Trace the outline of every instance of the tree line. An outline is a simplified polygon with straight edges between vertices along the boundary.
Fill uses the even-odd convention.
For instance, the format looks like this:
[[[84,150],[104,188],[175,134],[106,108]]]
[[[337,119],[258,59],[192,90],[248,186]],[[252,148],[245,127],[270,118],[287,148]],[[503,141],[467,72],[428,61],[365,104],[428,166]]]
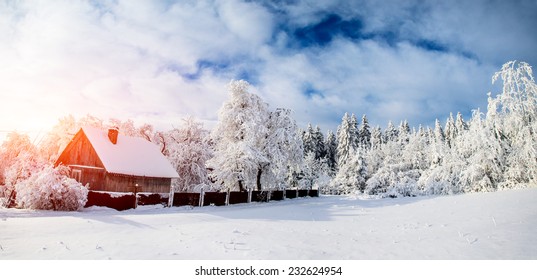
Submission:
[[[0,147],[0,198],[19,187],[22,192],[38,180],[34,175],[46,171],[48,175],[65,182],[68,172],[52,169],[52,165],[80,127],[91,126],[104,129],[115,125],[123,135],[140,137],[157,144],[181,177],[173,182],[174,191],[195,192],[201,190],[244,190],[251,188],[259,190],[295,188],[316,188],[326,194],[365,194],[389,197],[486,191],[534,185],[537,177],[537,99],[537,89],[531,67],[527,63],[511,61],[505,64],[493,77],[493,82],[503,82],[502,92],[493,97],[489,92],[487,111],[474,110],[470,120],[464,120],[461,113],[451,114],[443,124],[438,119],[433,127],[411,128],[405,120],[396,126],[390,121],[385,129],[370,126],[365,114],[359,122],[355,114],[345,113],[336,132],[327,131],[325,136],[319,127],[310,125],[303,129],[298,127],[290,109],[280,108],[273,110],[258,96],[250,92],[247,81],[232,81],[229,85],[229,99],[225,101],[218,113],[218,124],[210,131],[204,128],[203,124],[191,117],[185,119],[174,128],[167,131],[156,131],[151,124],[135,125],[132,120],[123,121],[116,119],[105,120],[89,115],[78,120],[71,116],[64,117],[39,143],[32,143],[27,135],[15,132],[10,133]],[[70,181],[66,186],[76,186]]]

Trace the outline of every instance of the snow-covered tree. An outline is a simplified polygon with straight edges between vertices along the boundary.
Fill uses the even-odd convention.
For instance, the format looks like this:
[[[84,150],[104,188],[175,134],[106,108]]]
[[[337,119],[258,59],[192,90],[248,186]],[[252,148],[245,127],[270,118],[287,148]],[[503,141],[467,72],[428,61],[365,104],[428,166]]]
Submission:
[[[371,135],[369,123],[367,118],[365,114],[362,116],[362,120],[358,131],[359,145],[366,149],[370,149],[371,147]]]
[[[349,159],[339,168],[337,174],[332,182],[333,188],[338,190],[340,194],[349,194],[360,193],[364,191],[367,174],[367,167],[363,148],[358,148],[357,150],[353,150],[351,154]]]
[[[215,170],[212,174],[222,188],[243,190],[256,185],[259,189],[260,178],[265,167],[271,163],[264,152],[268,133],[267,125],[269,117],[268,105],[262,101],[260,97],[249,92],[249,85],[245,80],[233,81],[229,85],[230,97],[223,105],[219,112],[219,122],[211,133],[214,144],[214,157],[208,161],[208,166]]]
[[[315,150],[315,155],[317,159],[325,158],[327,151],[326,153],[325,141],[323,133],[322,133],[320,128],[317,124],[316,128],[315,126],[314,137],[316,149]]]
[[[376,149],[380,147],[380,146],[383,142],[383,137],[381,129],[379,126],[377,126],[372,130],[371,137],[371,148]]]
[[[302,137],[304,154],[306,155],[311,153],[316,154],[316,148],[315,133],[313,128],[311,124],[308,124],[307,128],[302,133]]]
[[[359,133],[358,129],[359,127],[356,115],[355,114],[351,114],[349,127],[350,127],[349,133],[351,134],[350,137],[354,140],[354,144],[353,145],[355,148],[359,146],[360,142],[359,141]]]
[[[312,153],[315,155],[315,159],[320,160],[318,159],[324,158],[326,154],[326,150],[324,141],[324,137],[318,125],[314,129],[311,124],[310,123],[304,132],[303,130],[302,138],[304,150],[305,155]]]
[[[333,132],[329,130],[325,141],[326,153],[326,162],[329,169],[329,172],[330,176],[334,176],[337,170],[337,141],[336,137]]]
[[[342,166],[347,160],[352,152],[356,150],[357,146],[357,133],[356,128],[355,121],[353,121],[353,117],[348,115],[346,112],[342,119],[342,124],[338,127],[337,136],[338,143],[337,146],[337,152],[338,168]]]
[[[15,131],[9,133],[0,147],[0,185],[14,185],[19,179],[28,177],[27,171],[22,170],[22,166],[17,166],[22,164],[21,159],[28,159],[30,156],[33,160],[37,160],[37,152],[36,148],[30,140],[28,135],[19,133]],[[11,173],[6,180],[6,171]]]
[[[449,146],[451,146],[451,142],[454,140],[457,135],[457,131],[454,118],[452,113],[449,114],[451,115],[447,118],[445,126],[444,132],[446,143]]]
[[[439,120],[437,119],[436,118],[434,132],[435,141],[439,143],[444,143],[445,141],[445,134],[441,124]]]
[[[398,132],[397,130],[391,121],[390,120],[387,127],[385,130],[384,135],[384,141],[382,141],[386,143],[389,142],[393,142],[397,141],[398,137]]]
[[[456,126],[457,134],[461,134],[468,129],[468,125],[467,124],[463,118],[462,114],[459,111],[457,114],[455,126]]]
[[[42,156],[51,163],[55,162],[59,155],[72,139],[75,134],[79,128],[76,119],[72,115],[68,115],[68,116],[61,118],[55,126],[48,133],[42,141],[39,146]]]
[[[68,177],[69,171],[68,167],[60,166],[54,168],[49,165],[40,171],[33,174],[27,179],[19,182],[15,185],[17,193],[16,201],[19,207],[31,209],[53,210],[66,211],[75,211],[83,208],[87,201],[88,189],[77,181]]]
[[[211,149],[207,140],[208,132],[203,128],[203,124],[197,121],[192,117],[185,118],[179,127],[169,131],[159,133],[157,138],[162,152],[168,159],[177,171],[179,175],[179,179],[173,180],[173,186],[175,191],[186,192],[192,192],[196,191],[196,186],[209,184],[206,163],[211,156]]]
[[[262,101],[260,97],[249,92],[249,84],[245,81],[231,81],[230,86],[231,95],[229,100],[225,102],[219,113],[219,123],[211,133],[214,144],[214,157],[208,161],[208,165],[214,170],[212,174],[221,187],[235,189],[244,190],[249,186],[255,186],[259,190],[264,188],[277,187],[281,185],[285,174],[293,173],[302,160],[303,148],[296,124],[291,117],[291,111],[286,109],[278,109],[274,112],[270,112],[267,104]]]
[[[402,145],[403,146],[407,144],[409,142],[411,131],[410,127],[407,120],[405,120],[401,122],[398,129],[398,140]]]
[[[266,175],[263,179],[265,186],[281,189],[285,187],[286,179],[292,178],[292,174],[299,172],[303,159],[303,154],[304,150],[300,139],[298,126],[292,116],[291,110],[282,108],[278,108],[274,112],[270,112],[268,127],[268,131],[267,140],[263,151],[270,163],[267,167]]]
[[[302,169],[301,177],[299,185],[301,189],[312,189],[316,188],[320,190],[323,194],[334,194],[330,188],[330,180],[329,169],[325,159],[316,159],[314,153],[310,153],[305,156]]]
[[[503,176],[502,171],[504,163],[504,150],[500,142],[494,136],[493,131],[486,126],[479,110],[476,110],[470,124],[469,129],[461,137],[457,143],[456,151],[467,161],[464,169],[460,171],[458,184],[462,191],[469,192],[494,191],[503,180]]]
[[[537,184],[537,86],[534,79],[531,66],[524,62],[511,61],[503,65],[502,69],[494,75],[492,81],[494,83],[501,79],[503,83],[502,93],[493,98],[489,92],[489,101],[486,121],[488,126],[493,130],[496,137],[501,142],[508,153],[506,160],[506,168],[505,172],[506,180],[502,187],[510,187],[518,185]]]

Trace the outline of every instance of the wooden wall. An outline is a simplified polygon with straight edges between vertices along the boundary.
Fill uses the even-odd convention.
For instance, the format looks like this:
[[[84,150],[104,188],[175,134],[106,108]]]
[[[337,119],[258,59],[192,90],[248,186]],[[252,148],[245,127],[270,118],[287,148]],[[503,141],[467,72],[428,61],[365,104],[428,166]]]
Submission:
[[[75,165],[92,166],[96,167],[105,168],[98,156],[90,142],[83,132],[84,131],[80,130],[62,153],[56,162],[55,166],[62,164],[66,166],[71,165]]]
[[[70,166],[72,172],[71,177],[79,180],[73,175],[73,171],[80,170],[81,174],[79,182],[84,185],[89,184],[89,190],[106,190],[105,183],[106,172],[104,168],[102,169],[90,168],[86,168],[78,166]]]
[[[134,186],[138,183],[137,192],[160,193],[169,193],[171,185],[171,178],[161,178],[145,177],[131,176],[111,174],[109,172],[105,178],[105,185],[106,191],[115,192],[134,192]]]

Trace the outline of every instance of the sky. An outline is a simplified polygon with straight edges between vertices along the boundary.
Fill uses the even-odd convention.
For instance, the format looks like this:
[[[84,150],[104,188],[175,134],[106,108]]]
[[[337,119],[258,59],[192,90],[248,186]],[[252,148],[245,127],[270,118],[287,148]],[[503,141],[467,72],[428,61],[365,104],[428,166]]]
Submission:
[[[193,116],[211,128],[218,121],[218,110],[229,95],[227,86],[231,80],[244,79],[252,85],[251,91],[261,96],[273,109],[283,107],[292,109],[299,126],[318,125],[324,130],[335,130],[345,112],[368,116],[370,124],[385,127],[389,120],[397,124],[402,120],[408,120],[411,126],[432,125],[437,118],[444,122],[451,112],[460,112],[469,119],[473,108],[486,109],[487,92],[499,90],[491,84],[491,77],[506,61],[521,60],[537,66],[537,1],[482,1],[478,0],[442,1],[245,1],[236,0],[216,1],[61,1],[0,1],[0,139],[13,130],[33,134],[46,133],[60,118],[70,114],[78,118],[89,114],[102,118],[132,119],[137,124],[149,123],[159,130],[166,130],[178,125],[186,116]]]

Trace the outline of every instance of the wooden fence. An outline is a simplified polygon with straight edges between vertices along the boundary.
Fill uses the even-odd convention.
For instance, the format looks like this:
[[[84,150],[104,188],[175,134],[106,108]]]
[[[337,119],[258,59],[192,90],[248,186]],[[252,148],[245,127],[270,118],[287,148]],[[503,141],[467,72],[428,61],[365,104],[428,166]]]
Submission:
[[[201,193],[174,193],[172,206],[208,206],[212,205],[217,206],[221,206],[233,204],[256,202],[261,202],[278,201],[286,199],[291,199],[299,197],[318,197],[319,193],[318,190],[296,190],[274,191],[253,191],[251,190],[247,192],[206,192],[202,191]]]
[[[286,199],[293,199],[299,197],[319,197],[319,190],[296,190],[274,191],[250,191],[246,192],[214,192],[188,193],[174,193],[173,196],[172,206],[191,206],[195,207],[202,206],[222,206],[242,203],[259,202],[278,201]],[[155,205],[157,204],[168,205],[169,195],[165,194],[137,193],[116,193],[96,191],[89,191],[88,196],[88,200],[85,207],[96,206],[103,206],[115,209],[119,211],[135,208],[138,205]]]

